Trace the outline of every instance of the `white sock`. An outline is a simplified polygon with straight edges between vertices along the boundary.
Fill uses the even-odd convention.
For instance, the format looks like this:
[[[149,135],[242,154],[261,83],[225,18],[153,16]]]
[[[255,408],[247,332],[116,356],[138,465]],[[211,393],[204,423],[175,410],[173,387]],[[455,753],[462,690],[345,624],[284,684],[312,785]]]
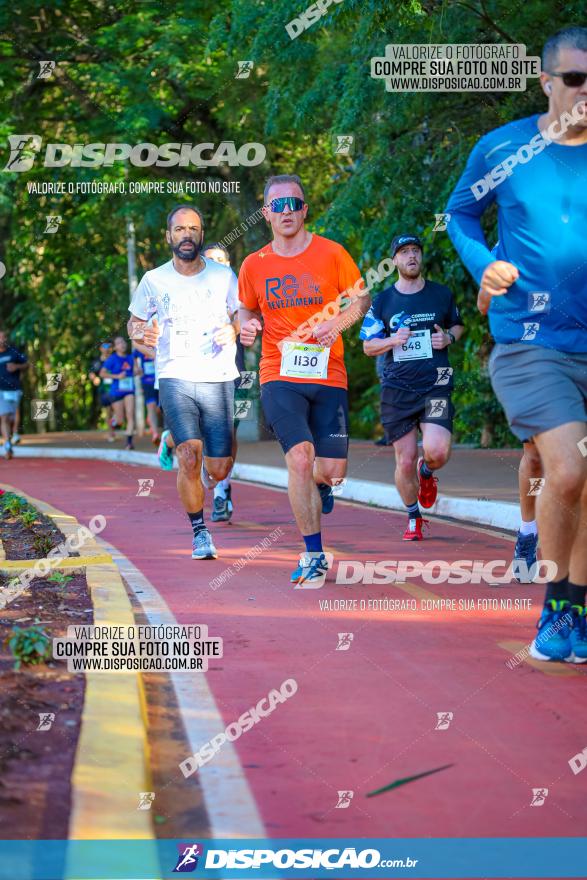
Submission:
[[[522,520],[520,526],[519,530],[520,534],[524,536],[529,535],[537,535],[537,524],[535,520],[528,522]]]
[[[226,498],[227,492],[230,488],[230,480],[232,472],[232,468],[227,477],[222,480],[218,482],[214,490],[214,497],[219,497]]]

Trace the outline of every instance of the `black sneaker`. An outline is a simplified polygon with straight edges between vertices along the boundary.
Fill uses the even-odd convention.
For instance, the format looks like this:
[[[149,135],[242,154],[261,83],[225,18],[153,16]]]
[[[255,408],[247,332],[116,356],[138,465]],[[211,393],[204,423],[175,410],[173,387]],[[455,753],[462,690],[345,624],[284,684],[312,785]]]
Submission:
[[[324,484],[316,484],[322,501],[322,513],[326,515],[332,512],[334,504],[334,497],[331,486]]]

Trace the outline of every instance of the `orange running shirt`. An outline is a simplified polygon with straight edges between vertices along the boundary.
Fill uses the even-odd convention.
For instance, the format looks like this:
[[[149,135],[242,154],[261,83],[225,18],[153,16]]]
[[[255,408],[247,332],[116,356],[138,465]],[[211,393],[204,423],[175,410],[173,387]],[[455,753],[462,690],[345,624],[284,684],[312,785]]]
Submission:
[[[242,264],[238,279],[239,299],[246,309],[260,311],[263,318],[262,353],[260,364],[260,383],[277,380],[304,383],[306,379],[280,376],[281,354],[277,343],[294,335],[313,316],[320,313],[328,303],[334,303],[341,293],[355,286],[361,277],[359,269],[350,255],[340,244],[313,233],[309,246],[300,254],[288,257],[274,254],[271,243],[246,257]],[[330,350],[327,378],[316,380],[319,384],[347,388],[343,341],[340,335]],[[304,341],[317,342],[305,326],[307,331],[301,337]],[[337,315],[338,309],[325,316],[324,321]]]

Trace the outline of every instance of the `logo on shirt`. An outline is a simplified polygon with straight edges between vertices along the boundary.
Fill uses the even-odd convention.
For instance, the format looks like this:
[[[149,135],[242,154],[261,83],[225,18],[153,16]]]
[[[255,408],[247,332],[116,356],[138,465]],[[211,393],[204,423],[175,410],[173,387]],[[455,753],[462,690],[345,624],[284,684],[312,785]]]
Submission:
[[[267,278],[265,282],[265,296],[268,307],[272,309],[281,308],[288,308],[297,306],[318,305],[322,304],[323,298],[320,294],[319,286],[307,272],[298,277],[292,274],[288,274],[280,277]]]
[[[393,332],[397,332],[400,328],[404,327],[408,328],[413,324],[413,317],[404,311],[402,311],[392,316],[390,320],[390,330]]]

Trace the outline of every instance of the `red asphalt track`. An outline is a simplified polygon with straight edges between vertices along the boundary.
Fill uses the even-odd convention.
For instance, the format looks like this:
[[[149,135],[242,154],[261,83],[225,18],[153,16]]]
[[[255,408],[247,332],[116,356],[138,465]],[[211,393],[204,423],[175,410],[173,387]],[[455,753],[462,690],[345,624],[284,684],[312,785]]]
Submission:
[[[234,743],[270,837],[485,837],[564,836],[582,833],[587,774],[573,775],[567,761],[587,745],[586,669],[564,664],[504,665],[507,659],[531,640],[541,604],[543,586],[427,585],[412,581],[413,586],[336,585],[331,578],[320,590],[294,590],[288,580],[301,546],[284,492],[236,482],[233,487],[234,524],[210,524],[220,559],[207,562],[192,561],[190,527],[176,499],[175,474],[108,462],[17,458],[0,466],[0,479],[73,515],[85,524],[98,513],[108,518],[103,537],[128,557],[159,590],[180,623],[207,623],[211,635],[224,637],[224,658],[206,675],[226,725],[290,677],[298,682],[298,692]],[[510,560],[513,543],[490,532],[433,520],[430,539],[415,545],[400,541],[406,518],[394,513],[336,501],[334,512],[323,523],[326,545],[339,559]],[[533,598],[532,610],[481,612],[321,612],[320,599],[407,598],[411,595],[464,598]],[[214,591],[209,583],[279,526],[284,534]],[[367,800],[365,794],[388,783],[447,764],[454,767]],[[530,807],[533,787],[550,789],[544,807]],[[349,809],[335,809],[338,790],[355,791]],[[336,651],[338,632],[354,632],[350,651]],[[137,497],[138,477],[155,479],[149,497]],[[454,713],[449,729],[435,730],[438,712]]]

